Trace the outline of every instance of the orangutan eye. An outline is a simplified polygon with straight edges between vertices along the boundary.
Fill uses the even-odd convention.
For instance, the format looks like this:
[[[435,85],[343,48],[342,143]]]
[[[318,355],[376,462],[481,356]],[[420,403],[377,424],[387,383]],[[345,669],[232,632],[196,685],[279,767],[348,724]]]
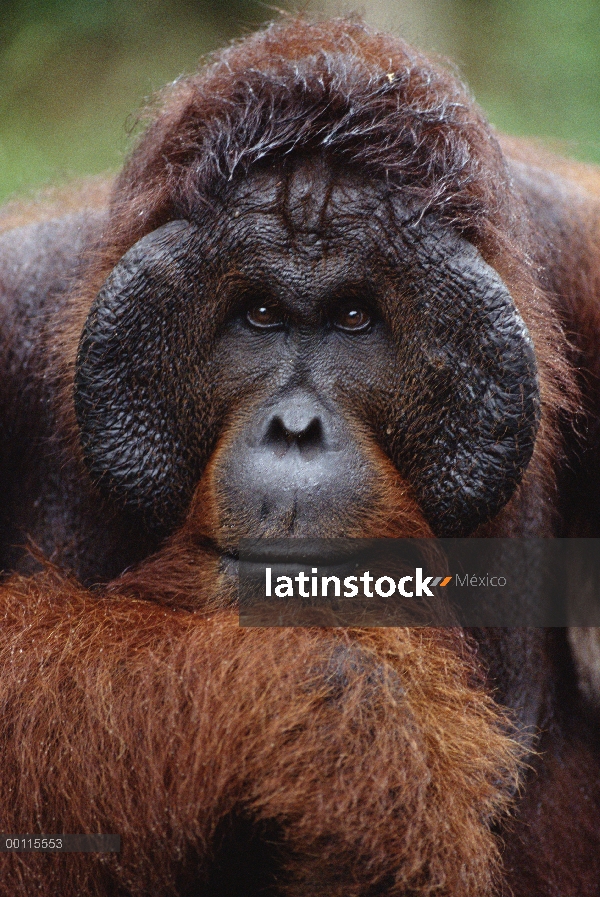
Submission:
[[[348,332],[359,332],[367,330],[371,324],[371,316],[367,311],[357,306],[350,306],[341,309],[334,314],[332,318],[332,322],[333,326],[340,330]]]
[[[248,323],[253,327],[260,329],[273,329],[282,327],[285,322],[284,317],[280,309],[275,306],[258,303],[249,308],[246,315]]]

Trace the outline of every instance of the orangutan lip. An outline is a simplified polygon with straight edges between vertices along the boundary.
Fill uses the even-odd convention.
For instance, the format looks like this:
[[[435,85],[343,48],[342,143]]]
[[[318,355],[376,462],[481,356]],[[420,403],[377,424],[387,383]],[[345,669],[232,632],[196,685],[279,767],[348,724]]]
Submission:
[[[351,549],[351,539],[344,546],[346,550],[340,550],[340,545],[333,540],[316,541],[309,544],[309,540],[295,540],[303,545],[282,546],[281,541],[275,545],[267,543],[259,548],[255,542],[252,552],[243,547],[238,551],[233,550],[221,553],[221,570],[224,574],[237,577],[264,578],[266,568],[270,568],[273,576],[283,575],[292,576],[311,568],[317,568],[331,575],[343,576],[354,572],[359,565],[362,553]]]
[[[242,563],[266,565],[326,565],[347,564],[360,558],[369,544],[368,540],[344,539],[322,539],[291,538],[272,540],[244,540],[235,555]]]

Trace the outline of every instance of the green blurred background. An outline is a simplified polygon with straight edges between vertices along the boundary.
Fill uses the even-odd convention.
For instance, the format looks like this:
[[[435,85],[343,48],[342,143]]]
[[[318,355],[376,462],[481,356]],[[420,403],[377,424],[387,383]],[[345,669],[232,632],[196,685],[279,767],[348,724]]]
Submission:
[[[330,0],[294,4],[276,0],[274,5],[253,0],[128,0],[0,0],[0,200],[78,175],[118,169],[130,143],[136,110],[161,85],[196,66],[198,57],[277,15],[277,9],[301,9],[313,15],[334,14],[358,8],[368,21],[401,34],[424,49],[452,58],[494,124],[505,132],[546,137],[551,148],[587,161],[600,161],[600,0],[374,0],[356,8]]]

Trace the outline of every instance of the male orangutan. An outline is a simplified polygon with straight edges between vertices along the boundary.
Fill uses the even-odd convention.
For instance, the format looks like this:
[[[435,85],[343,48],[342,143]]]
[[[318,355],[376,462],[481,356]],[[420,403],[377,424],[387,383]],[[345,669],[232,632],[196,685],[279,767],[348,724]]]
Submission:
[[[121,853],[0,854],[1,896],[283,895],[290,897],[548,895],[597,897],[600,885],[600,644],[593,630],[240,628],[236,608],[238,543],[246,537],[599,536],[600,532],[600,177],[592,170],[551,159],[496,135],[457,78],[399,40],[351,18],[318,23],[292,18],[242,40],[169,87],[117,181],[4,212],[0,249],[0,474],[0,562],[7,575],[0,594],[0,827],[3,833],[117,833]]]

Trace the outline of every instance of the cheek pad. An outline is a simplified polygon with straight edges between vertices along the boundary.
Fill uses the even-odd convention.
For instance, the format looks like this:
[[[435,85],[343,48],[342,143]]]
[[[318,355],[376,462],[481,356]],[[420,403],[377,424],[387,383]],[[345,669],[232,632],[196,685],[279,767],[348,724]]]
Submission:
[[[536,359],[531,338],[503,280],[470,243],[449,231],[418,233],[408,231],[403,249],[402,298],[391,311],[391,322],[398,339],[398,371],[392,392],[392,438],[388,450],[397,468],[411,482],[431,526],[438,536],[464,536],[495,515],[513,494],[532,455],[540,417],[540,398]]]
[[[172,221],[141,239],[127,252],[108,277],[95,299],[81,337],[76,364],[74,399],[84,457],[94,481],[119,504],[141,514],[150,529],[172,529],[185,510],[210,451],[213,434],[207,348],[212,342],[198,275],[200,248],[196,227],[185,221]]]

